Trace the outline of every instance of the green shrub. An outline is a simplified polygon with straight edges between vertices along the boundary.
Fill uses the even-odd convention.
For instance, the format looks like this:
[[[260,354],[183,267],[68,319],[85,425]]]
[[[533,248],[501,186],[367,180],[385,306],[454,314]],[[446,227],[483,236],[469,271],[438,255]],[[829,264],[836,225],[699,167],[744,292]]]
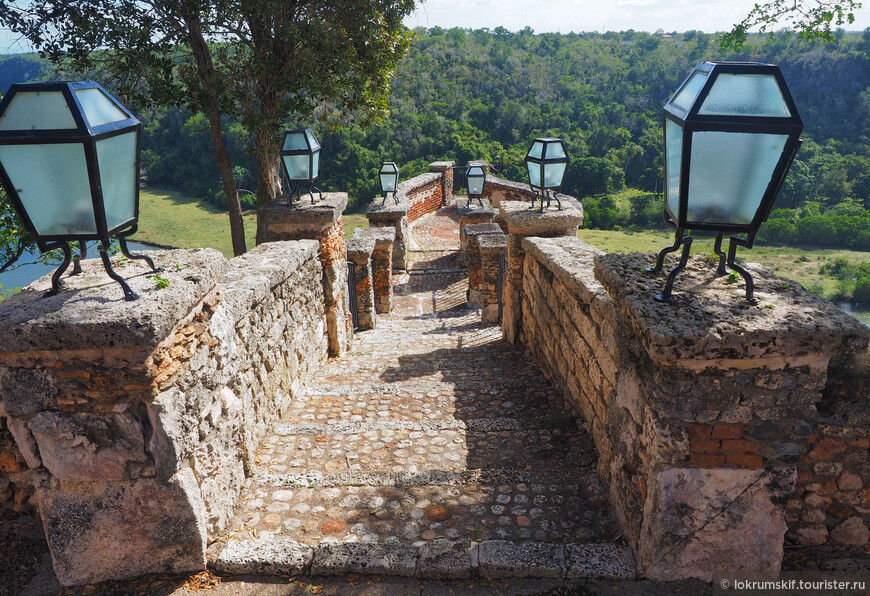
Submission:
[[[853,301],[865,306],[870,306],[870,277],[864,277],[857,280],[853,294]]]

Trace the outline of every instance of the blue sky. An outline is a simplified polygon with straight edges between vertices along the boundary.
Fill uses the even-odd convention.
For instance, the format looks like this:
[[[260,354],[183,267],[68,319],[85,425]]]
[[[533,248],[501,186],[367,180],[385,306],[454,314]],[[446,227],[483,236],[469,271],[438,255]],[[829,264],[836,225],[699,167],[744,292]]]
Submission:
[[[404,21],[408,27],[430,27],[495,28],[499,26],[515,31],[529,26],[537,32],[555,32],[621,30],[632,29],[651,32],[661,29],[666,32],[675,31],[699,30],[709,32],[726,31],[748,14],[757,0],[426,0]],[[7,31],[0,29],[0,53],[17,53],[29,51],[31,47]],[[856,14],[856,21],[849,29],[862,30],[870,26],[870,0]]]
[[[631,29],[652,32],[661,29],[667,32],[676,31],[699,30],[709,32],[725,31],[744,18],[758,0],[427,0],[405,22],[408,27],[434,27],[493,28],[501,26],[514,31],[529,26],[537,32],[569,32]],[[856,15],[856,23],[847,29],[862,30],[870,25],[870,2],[865,2],[865,6]]]

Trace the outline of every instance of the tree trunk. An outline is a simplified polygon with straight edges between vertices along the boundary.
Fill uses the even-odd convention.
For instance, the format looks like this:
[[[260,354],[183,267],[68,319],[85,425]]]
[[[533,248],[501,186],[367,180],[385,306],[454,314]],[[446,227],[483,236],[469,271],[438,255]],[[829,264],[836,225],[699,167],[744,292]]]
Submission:
[[[279,99],[276,93],[270,89],[274,87],[261,79],[259,83],[260,111],[257,124],[254,128],[256,136],[256,154],[258,170],[257,195],[257,203],[258,207],[266,205],[282,192],[280,176],[280,163],[279,159],[280,140],[275,133],[276,126],[270,124],[281,119],[277,115]],[[266,232],[264,224],[258,217],[256,243],[260,244],[266,241]]]
[[[230,221],[230,229],[234,255],[238,256],[246,252],[245,232],[236,182],[234,177],[232,160],[226,148],[223,137],[219,103],[213,84],[215,71],[209,50],[203,35],[201,24],[197,16],[188,14],[184,18],[191,49],[196,62],[198,75],[204,92],[203,102],[209,122],[216,159],[227,201]]]

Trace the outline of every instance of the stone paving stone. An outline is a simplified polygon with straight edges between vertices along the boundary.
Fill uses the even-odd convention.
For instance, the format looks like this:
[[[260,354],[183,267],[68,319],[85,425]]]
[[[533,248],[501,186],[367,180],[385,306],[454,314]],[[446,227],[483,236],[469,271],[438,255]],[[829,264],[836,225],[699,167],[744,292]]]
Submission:
[[[621,580],[631,580],[636,578],[636,566],[632,552],[628,547],[620,546],[613,544],[573,544],[565,546],[566,578],[591,578]]]
[[[563,576],[564,568],[564,547],[557,544],[538,542],[518,542],[493,540],[481,544],[478,551],[479,574],[486,578],[518,577],[558,578]]]
[[[480,544],[480,573],[495,576],[557,577],[565,571],[564,553],[568,547],[571,574],[619,577],[619,561],[626,561],[622,548],[584,550],[586,543],[611,543],[620,533],[610,508],[608,493],[594,474],[597,457],[590,435],[547,380],[523,356],[521,350],[504,342],[498,329],[480,324],[479,313],[465,307],[466,275],[448,267],[459,243],[453,207],[416,221],[412,236],[426,252],[413,252],[411,273],[394,276],[395,310],[379,318],[376,329],[356,333],[349,353],[327,363],[314,377],[305,395],[297,398],[260,447],[229,535],[226,558],[241,552],[255,569],[268,569],[261,554],[286,543],[313,549],[312,573],[383,573],[445,578],[475,576],[474,544]]]
[[[273,575],[294,575],[305,573],[309,570],[313,556],[312,548],[291,540],[249,540],[229,542],[213,563],[213,567],[219,571],[227,573],[249,573]]]

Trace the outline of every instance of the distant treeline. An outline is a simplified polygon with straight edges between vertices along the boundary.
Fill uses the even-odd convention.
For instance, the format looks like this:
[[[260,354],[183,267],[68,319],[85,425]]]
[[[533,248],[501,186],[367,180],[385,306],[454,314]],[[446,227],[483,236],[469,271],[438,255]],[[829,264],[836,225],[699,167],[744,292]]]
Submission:
[[[721,55],[715,36],[693,31],[666,35],[639,32],[564,34],[536,34],[532,31],[441,29],[416,29],[418,38],[394,75],[390,118],[368,129],[340,123],[329,106],[324,106],[316,122],[288,122],[288,127],[313,126],[323,146],[321,165],[323,189],[348,191],[352,204],[360,208],[378,193],[376,171],[382,160],[397,161],[405,179],[425,170],[429,162],[451,158],[461,165],[472,159],[487,159],[502,177],[525,182],[522,160],[534,136],[558,136],[566,140],[571,158],[563,191],[584,199],[591,225],[608,228],[617,225],[655,226],[660,221],[662,178],[661,106],[698,61],[709,59],[746,60],[780,63],[806,125],[803,145],[777,205],[798,214],[774,218],[764,229],[769,240],[780,242],[807,241],[864,248],[870,201],[870,33],[837,33],[834,43],[804,42],[793,36],[753,37],[740,53]],[[205,119],[178,108],[138,109],[144,125],[142,164],[149,183],[168,186],[221,203],[221,187]],[[253,190],[256,183],[254,159],[245,152],[250,135],[241,125],[227,121],[226,134],[240,187]],[[0,63],[0,90],[12,82],[53,77],[51,67],[34,55],[6,56]],[[643,190],[632,209],[621,214],[606,196],[627,186]],[[825,218],[834,222],[832,232],[817,219],[804,225],[805,218]],[[820,238],[804,233],[811,228]]]

